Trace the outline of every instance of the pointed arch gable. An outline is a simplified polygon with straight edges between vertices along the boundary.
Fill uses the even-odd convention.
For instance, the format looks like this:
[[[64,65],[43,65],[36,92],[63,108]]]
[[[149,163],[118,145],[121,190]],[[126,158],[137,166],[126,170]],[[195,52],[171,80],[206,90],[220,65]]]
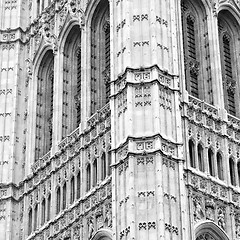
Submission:
[[[218,15],[220,12],[225,10],[230,12],[233,17],[234,17],[239,24],[240,20],[240,8],[237,6],[236,6],[234,1],[230,3],[226,1],[221,3],[220,3],[217,10]]]
[[[99,3],[103,1],[103,0],[90,0],[88,4],[85,12],[86,20],[86,26],[89,27],[91,26],[94,14],[96,9],[99,5]],[[109,6],[109,0],[104,0],[106,3],[108,3]]]
[[[94,235],[91,240],[112,240],[113,236],[112,231],[111,231],[107,229],[101,229],[97,231]]]
[[[33,58],[33,64],[34,68],[32,69],[38,69],[38,67],[43,57],[48,50],[52,50],[53,52],[53,48],[52,45],[48,42],[45,41],[43,35],[41,35],[41,39],[37,50]]]
[[[209,220],[205,220],[207,221],[197,223],[195,227],[195,238],[196,240],[203,234],[209,233],[211,236],[216,237],[217,240],[230,240],[230,239],[224,230],[220,228],[217,224]]]
[[[66,43],[66,39],[68,38],[69,34],[74,26],[78,26],[79,27],[79,31],[81,31],[81,27],[79,23],[80,22],[75,19],[72,18],[64,24],[63,25],[63,26],[60,31],[58,39],[59,39],[59,49],[62,54],[64,47]]]

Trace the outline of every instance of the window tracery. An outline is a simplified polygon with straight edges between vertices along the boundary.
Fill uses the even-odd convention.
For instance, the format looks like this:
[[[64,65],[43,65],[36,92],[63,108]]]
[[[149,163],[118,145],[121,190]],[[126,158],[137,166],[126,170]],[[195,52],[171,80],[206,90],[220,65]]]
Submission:
[[[239,38],[238,30],[235,26],[239,26],[233,16],[227,11],[222,10],[219,14],[218,22],[219,40],[220,50],[221,62],[222,80],[223,84],[224,100],[224,105],[229,114],[234,115],[239,115],[239,110],[236,103],[236,99],[240,96],[236,90],[238,88],[238,84],[236,80],[237,78],[237,68],[238,62],[234,50],[237,48],[235,39]]]
[[[44,155],[51,149],[52,143],[52,130],[53,108],[53,95],[54,73],[54,59],[52,51],[47,51],[42,60],[40,66],[38,70],[37,79],[37,95],[36,118],[36,131],[35,154],[35,159],[38,159]]]
[[[91,114],[95,113],[99,109],[105,105],[109,101],[110,91],[110,37],[109,14],[109,4],[107,0],[102,0],[98,5],[93,16],[94,16],[92,20],[91,27]]]
[[[81,46],[80,48],[81,40],[81,34],[79,26],[75,25],[71,30],[66,40],[63,53],[63,94],[62,117],[62,138],[66,137],[69,134],[76,128],[79,126],[81,119]]]
[[[209,103],[213,104],[212,84],[211,69],[210,64],[209,43],[207,26],[206,19],[206,12],[204,6],[198,1],[193,2],[183,0],[182,3],[182,17],[183,39],[184,50],[185,72],[185,79],[186,89],[191,95],[195,97],[203,100]]]
[[[210,233],[204,233],[202,234],[195,239],[197,240],[217,240],[217,239],[213,237]]]

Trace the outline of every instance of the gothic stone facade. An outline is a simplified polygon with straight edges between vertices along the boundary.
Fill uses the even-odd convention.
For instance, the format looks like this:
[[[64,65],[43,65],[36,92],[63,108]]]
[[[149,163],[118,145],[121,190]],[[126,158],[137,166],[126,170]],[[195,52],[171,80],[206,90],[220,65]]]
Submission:
[[[0,150],[0,240],[45,240],[49,239],[114,240],[140,239],[159,240],[240,240],[240,84],[240,0],[33,0],[0,0]]]

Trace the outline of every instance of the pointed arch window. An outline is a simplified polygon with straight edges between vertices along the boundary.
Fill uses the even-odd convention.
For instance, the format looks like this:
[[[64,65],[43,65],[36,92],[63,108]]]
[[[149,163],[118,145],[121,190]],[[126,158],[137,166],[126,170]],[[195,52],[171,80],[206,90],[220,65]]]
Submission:
[[[45,197],[42,201],[41,206],[41,218],[42,216],[41,222],[42,226],[45,222],[46,216],[46,202]]]
[[[81,180],[80,175],[81,177],[80,172],[80,170],[77,175],[77,199],[81,198],[80,197],[81,189]]]
[[[39,218],[38,213],[38,204],[36,204],[34,208],[34,230],[33,228],[34,232],[37,228],[38,224],[38,216]]]
[[[203,148],[201,144],[198,144],[197,150],[198,152],[198,166],[200,171],[204,172],[205,168],[204,170],[204,165],[203,152]]]
[[[185,78],[186,89],[190,95],[203,100],[213,105],[212,83],[211,70],[210,65],[209,42],[207,26],[206,19],[206,11],[204,7],[200,1],[194,1],[182,0],[182,18],[183,40],[184,53],[185,69]]]
[[[217,156],[217,163],[218,173],[218,177],[220,180],[224,180],[223,169],[223,165],[222,156],[218,151]]]
[[[225,106],[229,113],[233,115],[236,115],[235,96],[235,81],[233,80],[232,63],[231,42],[230,37],[226,34],[224,34],[223,37],[222,41],[223,49],[223,60],[224,64],[223,66],[224,78],[223,80],[225,84],[225,92],[226,90],[225,101],[226,102]]]
[[[62,206],[63,211],[66,207],[67,195],[66,182],[63,184],[62,196],[63,194]]]
[[[97,159],[95,159],[93,163],[93,186],[96,186],[97,184],[98,175],[97,177],[98,174],[98,166]]]
[[[87,180],[86,185],[86,189],[88,192],[91,188],[91,166],[89,163],[86,169],[86,176]]]
[[[61,192],[60,187],[58,187],[56,193],[56,213],[58,214],[60,211],[61,197]]]
[[[236,186],[236,182],[235,171],[235,163],[233,159],[234,158],[229,158],[229,167],[230,179],[231,185]]]
[[[35,153],[35,159],[38,159],[50,151],[52,144],[52,130],[53,108],[53,95],[54,73],[54,61],[53,52],[50,50],[46,52],[46,53],[41,61],[37,76],[37,96],[36,119],[36,130]]]
[[[107,171],[106,166],[106,156],[104,152],[101,157],[101,169],[102,167],[101,174],[101,179],[104,180],[105,179],[107,174],[106,173],[106,169]]]
[[[42,4],[41,9],[42,7],[42,12],[43,12],[45,7],[44,2],[44,0],[42,0]]]
[[[190,138],[189,143],[189,154],[190,162],[190,166],[194,168],[196,167],[195,154],[195,145],[194,143]]]
[[[70,203],[73,203],[75,199],[75,179],[73,175],[70,182]]]
[[[49,194],[47,200],[47,221],[49,221],[51,216],[51,194]]]
[[[81,34],[79,26],[75,25],[71,30],[67,37],[66,42],[64,46],[63,57],[63,93],[62,126],[62,138],[66,137],[69,134],[76,128],[79,126],[81,119]]]
[[[33,212],[32,214],[32,209],[31,207],[28,213],[28,235],[30,235],[32,231],[32,223],[33,217],[32,219]]]
[[[111,157],[111,150],[109,149],[107,153],[107,161],[108,163],[107,170],[108,168],[107,172],[108,176],[111,175],[111,166],[112,162]]]
[[[227,11],[221,11],[218,16],[219,16],[218,22],[219,36],[221,63],[222,77],[224,97],[224,102],[225,108],[229,114],[234,115],[238,115],[237,112],[238,112],[236,100],[238,98],[238,94],[236,90],[237,85],[236,81],[237,77],[237,62],[234,50],[236,48],[236,44],[235,39],[237,39],[239,35],[238,34],[238,29],[235,27],[239,25],[232,15]]]
[[[109,101],[110,91],[110,36],[109,13],[109,4],[107,0],[102,0],[98,5],[93,16],[94,16],[92,20],[91,27],[91,114],[95,113],[99,109],[105,105]]]
[[[40,14],[40,0],[37,0],[37,18]]]
[[[215,176],[214,160],[214,155],[212,149],[208,149],[208,159],[209,173],[211,176]]]

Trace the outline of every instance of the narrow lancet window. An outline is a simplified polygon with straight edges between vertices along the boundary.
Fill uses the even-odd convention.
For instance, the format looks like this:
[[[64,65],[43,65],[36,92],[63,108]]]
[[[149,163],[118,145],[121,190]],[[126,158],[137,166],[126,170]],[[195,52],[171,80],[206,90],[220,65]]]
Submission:
[[[52,131],[53,109],[53,95],[54,73],[54,59],[52,51],[49,50],[44,56],[40,64],[37,76],[37,95],[36,118],[36,130],[35,153],[35,158],[36,160],[40,158],[48,152],[50,151],[52,144]]]

